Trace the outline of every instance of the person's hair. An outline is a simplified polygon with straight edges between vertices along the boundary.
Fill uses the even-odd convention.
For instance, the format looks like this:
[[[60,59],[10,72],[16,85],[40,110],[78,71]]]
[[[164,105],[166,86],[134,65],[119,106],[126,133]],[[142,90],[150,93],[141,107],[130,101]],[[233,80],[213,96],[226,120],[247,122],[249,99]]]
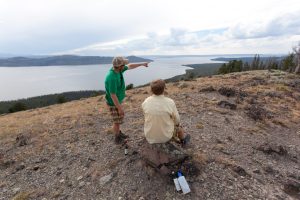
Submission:
[[[164,93],[164,90],[166,86],[165,83],[165,81],[161,79],[156,80],[152,81],[150,85],[152,93],[156,95],[160,95]]]
[[[120,67],[125,65],[129,63],[128,61],[129,60],[125,58],[120,56],[116,56],[118,57],[114,57],[112,61],[113,66],[115,69],[119,69]]]

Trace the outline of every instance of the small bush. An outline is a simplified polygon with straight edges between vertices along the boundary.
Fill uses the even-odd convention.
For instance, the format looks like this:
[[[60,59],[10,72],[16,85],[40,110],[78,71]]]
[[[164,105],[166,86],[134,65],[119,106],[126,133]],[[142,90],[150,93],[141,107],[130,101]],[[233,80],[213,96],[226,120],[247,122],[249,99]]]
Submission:
[[[10,114],[11,113],[21,111],[27,110],[27,106],[23,103],[22,102],[18,102],[16,103],[10,108],[9,109]]]
[[[13,200],[26,200],[30,198],[30,192],[22,192],[18,194],[14,197],[13,196]]]
[[[269,118],[273,118],[273,114],[269,111],[263,108],[262,106],[258,105],[252,105],[247,108],[248,111],[246,112],[248,116],[256,121],[263,120],[266,118],[271,119]]]
[[[57,97],[57,103],[59,103],[59,104],[67,102],[66,98],[64,97],[66,96],[60,95]]]
[[[235,96],[236,94],[236,90],[232,88],[222,87],[217,91],[221,94],[221,95],[229,97]]]
[[[126,86],[126,90],[128,90],[133,89],[134,85],[132,83]]]
[[[196,78],[196,74],[193,72],[188,71],[187,70],[186,75],[184,80],[186,81],[190,81],[195,79]]]

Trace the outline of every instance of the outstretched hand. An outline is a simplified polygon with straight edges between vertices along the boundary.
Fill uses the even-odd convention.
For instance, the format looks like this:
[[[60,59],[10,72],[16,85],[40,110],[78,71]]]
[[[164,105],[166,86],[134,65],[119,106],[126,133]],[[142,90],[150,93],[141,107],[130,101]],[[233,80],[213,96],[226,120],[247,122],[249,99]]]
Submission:
[[[143,65],[143,66],[148,67],[149,62],[145,62]]]

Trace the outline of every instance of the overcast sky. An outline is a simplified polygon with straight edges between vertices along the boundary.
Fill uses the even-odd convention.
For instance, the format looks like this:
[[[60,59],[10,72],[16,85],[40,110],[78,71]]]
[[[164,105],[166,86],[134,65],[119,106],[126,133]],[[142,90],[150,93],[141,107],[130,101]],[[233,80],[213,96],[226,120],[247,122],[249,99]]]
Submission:
[[[148,55],[171,54],[175,55],[182,54],[227,54],[262,53],[275,54],[288,53],[300,40],[300,0],[191,0],[0,0],[0,53],[13,54],[33,54],[37,55],[58,54],[98,55],[102,56],[111,55]]]

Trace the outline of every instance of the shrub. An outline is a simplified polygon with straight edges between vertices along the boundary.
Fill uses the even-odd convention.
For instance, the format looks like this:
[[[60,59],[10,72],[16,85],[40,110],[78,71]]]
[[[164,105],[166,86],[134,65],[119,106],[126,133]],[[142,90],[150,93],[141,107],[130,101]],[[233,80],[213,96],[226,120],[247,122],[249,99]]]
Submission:
[[[294,68],[296,65],[297,64],[293,61],[295,61],[295,55],[294,53],[290,53],[289,55],[282,60],[282,70],[287,71],[291,71],[293,67]]]
[[[27,110],[27,106],[23,103],[22,102],[18,102],[16,103],[10,108],[9,109],[10,114],[11,113],[20,111]]]
[[[133,89],[134,85],[132,83],[126,86],[126,90],[128,90]]]
[[[57,99],[57,103],[59,103],[59,104],[67,102],[67,101],[64,95],[58,95]]]

